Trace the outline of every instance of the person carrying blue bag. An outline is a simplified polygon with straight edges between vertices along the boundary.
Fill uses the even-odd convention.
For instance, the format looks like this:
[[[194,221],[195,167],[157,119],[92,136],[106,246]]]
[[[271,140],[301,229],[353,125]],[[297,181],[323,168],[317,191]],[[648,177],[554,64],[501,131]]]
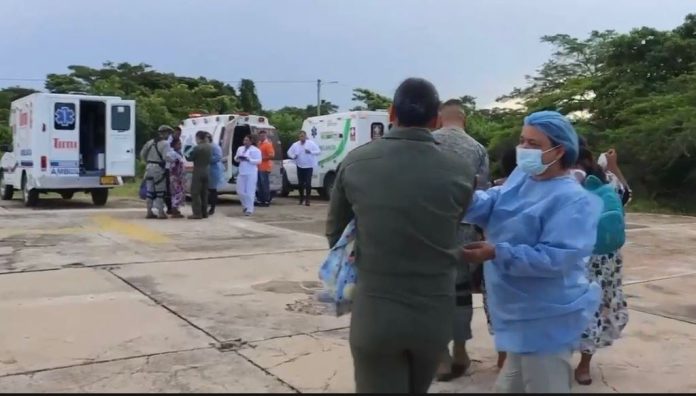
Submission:
[[[328,259],[344,262],[352,249],[345,244],[346,227],[355,220],[355,261],[344,269],[348,277],[353,267],[355,279],[351,308],[350,343],[357,393],[427,393],[443,354],[452,337],[455,308],[455,270],[460,264],[461,245],[457,233],[471,199],[476,171],[471,163],[461,156],[450,152],[443,152],[430,131],[436,125],[440,103],[438,93],[430,82],[415,78],[404,81],[396,91],[390,112],[394,127],[382,137],[351,151],[342,162],[337,174],[329,206],[326,236],[337,257]],[[340,288],[342,277],[332,275]],[[343,288],[345,298],[349,289]],[[327,268],[337,268],[334,263]]]
[[[352,220],[345,229],[340,238],[331,249],[327,258],[322,265],[319,271],[319,279],[324,283],[323,298],[333,302],[336,316],[341,316],[350,312],[357,276],[354,265],[355,260],[354,245],[356,231],[355,220]]]

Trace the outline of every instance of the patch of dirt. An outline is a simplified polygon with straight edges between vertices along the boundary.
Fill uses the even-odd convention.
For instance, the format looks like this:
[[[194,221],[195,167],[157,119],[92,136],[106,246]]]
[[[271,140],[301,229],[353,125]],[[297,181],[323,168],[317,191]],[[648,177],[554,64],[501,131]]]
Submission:
[[[314,296],[305,299],[297,300],[292,303],[286,305],[286,310],[292,312],[307,314],[312,315],[335,315],[334,309],[332,305],[328,303],[324,303],[319,301]]]
[[[322,288],[321,282],[315,281],[280,281],[274,280],[268,282],[252,285],[252,288],[256,290],[282,294],[306,294],[313,295]]]

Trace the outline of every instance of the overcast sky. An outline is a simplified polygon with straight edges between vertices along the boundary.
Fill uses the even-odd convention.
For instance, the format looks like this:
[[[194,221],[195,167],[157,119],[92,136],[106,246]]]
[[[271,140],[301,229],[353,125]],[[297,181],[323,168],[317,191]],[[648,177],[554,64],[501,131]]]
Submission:
[[[160,71],[190,76],[202,76],[233,82],[245,77],[257,80],[257,90],[265,108],[316,103],[316,83],[282,83],[277,81],[337,80],[338,84],[324,86],[322,97],[346,109],[351,106],[351,90],[356,87],[367,87],[390,97],[399,81],[410,76],[424,77],[434,82],[443,98],[472,94],[482,106],[492,103],[496,97],[524,83],[524,76],[533,72],[551,53],[551,48],[538,41],[543,34],[564,33],[584,37],[592,30],[614,29],[623,32],[641,26],[670,29],[680,24],[687,13],[696,11],[696,0],[323,0],[0,0],[0,86],[21,85],[42,88],[43,82],[7,80],[44,78],[46,74],[66,72],[66,65],[77,64],[98,67],[103,61],[148,63]]]

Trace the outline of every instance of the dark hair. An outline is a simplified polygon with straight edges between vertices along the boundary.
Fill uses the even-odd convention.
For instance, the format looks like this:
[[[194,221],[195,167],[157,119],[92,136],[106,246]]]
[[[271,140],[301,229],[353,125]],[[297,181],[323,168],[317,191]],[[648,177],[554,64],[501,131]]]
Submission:
[[[587,142],[585,138],[579,135],[578,136],[578,144],[580,148],[588,147],[587,146]]]
[[[199,130],[200,131],[197,131],[195,135],[196,139],[202,140],[207,139],[208,132]]]
[[[578,158],[574,164],[573,162],[567,150],[567,148],[563,155],[560,159],[559,161],[563,169],[568,169],[574,166],[579,160]],[[565,147],[561,144],[556,141],[549,136],[547,136],[549,140],[552,147]]]
[[[517,166],[516,159],[516,146],[509,148],[503,152],[500,162],[502,173],[505,178],[509,177],[514,170]]]
[[[174,131],[180,131],[182,130],[180,126],[176,126],[174,129]]]
[[[433,119],[437,118],[440,105],[439,97],[438,93],[433,84],[426,80],[419,78],[409,78],[402,82],[397,89],[394,96],[393,105],[394,112],[400,126],[407,127],[426,127]]]
[[[597,177],[602,183],[607,184],[608,180],[606,174],[601,167],[597,164],[591,151],[585,147],[580,147],[578,156],[577,165],[581,167],[586,173],[589,177],[591,175]]]

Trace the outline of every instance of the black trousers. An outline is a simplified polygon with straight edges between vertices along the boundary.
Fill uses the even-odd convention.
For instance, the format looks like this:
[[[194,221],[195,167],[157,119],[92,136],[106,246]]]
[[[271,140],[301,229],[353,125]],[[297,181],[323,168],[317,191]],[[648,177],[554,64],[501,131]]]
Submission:
[[[301,203],[302,201],[309,202],[311,194],[311,181],[313,172],[313,168],[302,168],[298,167],[297,171],[300,199]],[[306,193],[306,198],[304,197]]]
[[[170,178],[170,174],[169,169],[165,169],[165,173],[166,193],[164,199],[165,204],[167,209],[167,213],[171,213],[172,211],[171,189]]]
[[[211,210],[215,210],[217,202],[218,202],[218,193],[217,189],[208,189],[208,203],[210,207]]]

